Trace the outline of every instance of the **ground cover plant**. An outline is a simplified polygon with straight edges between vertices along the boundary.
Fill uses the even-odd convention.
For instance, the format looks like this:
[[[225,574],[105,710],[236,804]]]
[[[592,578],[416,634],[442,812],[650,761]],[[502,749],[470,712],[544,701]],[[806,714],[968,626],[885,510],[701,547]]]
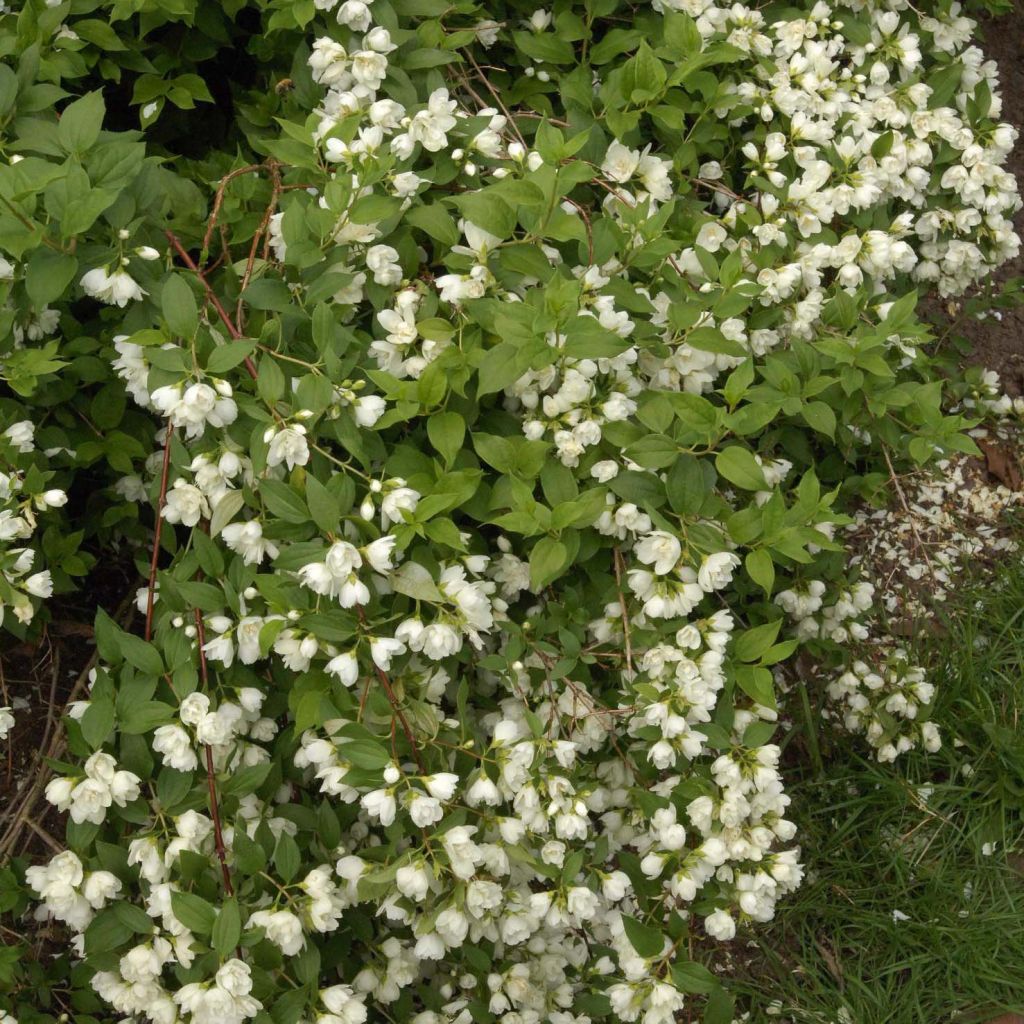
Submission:
[[[759,952],[734,973],[751,1007],[750,1021],[830,1022],[884,1020],[897,1024],[956,1019],[991,1021],[1004,1012],[1024,1013],[1024,1000],[1016,967],[1023,952],[1019,922],[1024,896],[1024,862],[1019,854],[1024,826],[1024,763],[1019,735],[1024,688],[1024,646],[1020,624],[1024,579],[1016,561],[992,576],[965,582],[951,606],[938,615],[939,630],[920,637],[914,653],[928,664],[939,695],[933,713],[957,738],[934,757],[909,756],[897,775],[841,747],[832,751],[825,781],[809,767],[791,785],[808,878],[767,933],[757,937]]]
[[[10,1017],[204,1024],[624,1020],[732,1020],[733,998],[717,977],[731,941],[766,924],[804,874],[779,762],[777,690],[810,707],[798,653],[840,673],[834,715],[881,762],[942,746],[926,669],[871,631],[872,587],[849,570],[839,528],[852,498],[876,493],[900,468],[975,449],[968,412],[948,413],[919,299],[957,296],[1018,252],[1015,181],[1003,167],[1017,134],[1002,118],[997,76],[957,2],[923,14],[904,2],[742,6],[700,1],[531,5],[406,0],[201,3],[184,0],[29,2],[0,16],[0,242],[5,309],[0,592],[6,630],[29,640],[45,618],[40,606],[121,556],[138,570],[119,614],[96,613],[94,661],[61,727],[67,745],[32,784],[67,818],[65,850],[5,869],[5,907],[50,917],[74,936],[62,982],[47,988],[16,947],[3,966]]]

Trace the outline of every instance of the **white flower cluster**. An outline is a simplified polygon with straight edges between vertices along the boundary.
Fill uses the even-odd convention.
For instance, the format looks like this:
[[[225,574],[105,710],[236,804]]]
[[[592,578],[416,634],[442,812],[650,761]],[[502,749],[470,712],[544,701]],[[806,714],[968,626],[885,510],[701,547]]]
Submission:
[[[361,394],[329,344],[296,382],[210,374],[182,346],[147,350],[119,336],[115,366],[136,402],[162,418],[172,467],[159,512],[167,526],[196,530],[163,578],[154,626],[155,643],[188,682],[151,740],[165,770],[219,777],[273,762],[277,780],[242,798],[230,823],[195,811],[131,815],[130,857],[155,934],[94,978],[98,993],[119,1011],[160,1024],[239,1024],[262,1011],[246,961],[196,956],[197,940],[176,912],[196,861],[229,875],[257,845],[268,865],[244,921],[288,958],[353,921],[372,922],[373,941],[353,941],[353,975],[316,993],[315,1024],[361,1024],[371,1011],[409,1013],[403,994],[428,979],[433,994],[413,1024],[465,1024],[483,1004],[503,1024],[587,1024],[576,997],[602,990],[619,1020],[672,1024],[687,998],[672,973],[674,925],[722,942],[771,915],[802,877],[772,734],[777,713],[761,682],[771,671],[742,654],[725,594],[741,567],[742,529],[755,514],[799,520],[798,555],[832,543],[826,514],[788,508],[781,487],[794,465],[767,448],[717,447],[724,409],[707,398],[728,372],[802,342],[837,343],[826,307],[863,289],[880,303],[865,318],[886,319],[886,285],[910,277],[960,291],[1018,247],[1008,219],[1020,201],[1003,167],[1014,133],[1006,125],[978,128],[966,105],[994,72],[949,19],[914,20],[931,39],[911,33],[901,0],[879,4],[870,43],[854,41],[826,3],[774,24],[758,9],[699,0],[655,0],[655,9],[688,12],[704,45],[725,44],[748,57],[722,66],[712,115],[734,130],[742,170],[707,161],[694,180],[669,158],[612,140],[579,180],[603,197],[589,213],[558,184],[568,167],[528,147],[503,109],[466,109],[467,95],[433,74],[420,102],[389,63],[406,34],[376,24],[363,0],[316,0],[315,9],[337,21],[314,40],[307,64],[324,93],[309,142],[330,174],[322,189],[296,188],[268,220],[268,250],[287,271],[295,257],[290,211],[321,227],[313,246],[330,261],[328,325],[365,344],[382,397]],[[893,757],[915,736],[934,742],[918,713],[933,695],[919,672],[893,651],[883,669],[856,669],[832,688],[848,724]],[[804,640],[863,641],[874,590],[860,583],[827,601],[823,582],[794,583],[776,597]],[[140,797],[139,778],[96,752],[79,778],[54,779],[46,796],[78,822],[97,822]],[[550,190],[549,231],[494,226],[485,202],[457,222],[443,210],[500,183],[518,198]],[[720,484],[710,513],[651,506],[646,490],[686,501],[712,491],[698,461],[715,450],[749,500]],[[926,46],[956,53],[964,70],[949,107],[918,76]],[[438,174],[453,195],[416,209],[427,236],[451,241],[431,256],[395,223]],[[711,196],[670,250],[656,247],[674,200],[693,191]],[[82,280],[87,291],[118,306],[145,296],[123,269]],[[323,795],[323,848],[292,841],[313,831],[296,793]],[[444,466],[393,432],[420,416]],[[683,451],[702,475],[670,491],[667,469]],[[915,353],[896,329],[882,349],[902,367]],[[191,369],[159,387],[156,368],[179,358]],[[473,37],[496,44],[506,26],[478,23]],[[696,435],[692,444],[664,434],[676,416]],[[174,609],[196,594],[196,623]],[[485,944],[495,952],[483,970],[471,953]],[[546,34],[553,19],[540,11],[530,31]],[[637,943],[638,924],[664,943]],[[134,479],[124,493],[157,494]],[[146,468],[159,479],[163,451]]]
[[[44,904],[45,912],[64,922],[77,931],[82,932],[94,918],[96,912],[104,907],[108,901],[115,899],[122,889],[122,883],[115,875],[103,870],[86,872],[80,859],[70,850],[56,855],[46,866],[31,866],[26,871],[26,880]]]
[[[103,822],[112,803],[122,808],[140,796],[140,778],[132,772],[118,769],[116,760],[109,754],[97,751],[88,758],[83,767],[84,776],[57,776],[48,783],[45,791],[46,799],[61,811],[69,813],[73,821],[80,824],[86,822],[99,824]]]
[[[909,662],[907,652],[901,648],[882,648],[871,651],[878,663],[876,668],[860,660],[828,684],[827,692],[830,698],[840,706],[838,712],[846,729],[855,734],[862,733],[876,751],[878,760],[892,762],[900,754],[914,748],[918,740],[928,752],[935,752],[942,746],[938,727],[931,721],[917,721],[919,711],[934,699],[934,686],[925,679],[924,669]]]
[[[53,583],[49,569],[32,572],[36,559],[36,550],[29,545],[39,525],[38,514],[65,506],[68,499],[64,490],[46,486],[54,474],[51,470],[40,468],[39,459],[46,457],[36,449],[34,424],[27,419],[10,424],[0,435],[0,572],[5,585],[0,592],[0,624],[9,606],[20,623],[29,624],[35,616],[39,599],[49,598],[53,592]]]

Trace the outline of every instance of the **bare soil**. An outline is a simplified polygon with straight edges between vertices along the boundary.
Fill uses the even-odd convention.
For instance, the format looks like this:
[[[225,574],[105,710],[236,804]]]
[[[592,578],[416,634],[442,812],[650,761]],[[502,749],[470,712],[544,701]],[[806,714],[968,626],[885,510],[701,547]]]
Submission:
[[[985,54],[999,65],[1000,91],[1003,101],[1001,119],[1022,129],[1022,134],[1008,164],[1008,170],[1016,176],[1019,184],[1024,188],[1024,0],[1015,0],[1015,10],[1012,15],[984,20],[981,25],[980,41]],[[1002,319],[993,318],[966,323],[961,331],[971,345],[970,362],[997,371],[1003,380],[1006,390],[1015,395],[1024,393],[1024,304],[1002,310]],[[994,277],[999,284],[1024,276],[1024,251],[1019,257],[1003,266]],[[1024,209],[1014,218],[1017,232],[1024,239]]]

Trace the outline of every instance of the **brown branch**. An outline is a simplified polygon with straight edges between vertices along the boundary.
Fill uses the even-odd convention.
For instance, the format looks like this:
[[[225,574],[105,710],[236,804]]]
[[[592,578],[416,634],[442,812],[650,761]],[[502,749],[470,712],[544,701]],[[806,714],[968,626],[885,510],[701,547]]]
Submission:
[[[594,262],[594,246],[591,220],[585,208],[577,201],[566,196],[565,200],[577,210],[583,219],[586,228],[588,248],[588,266],[593,266]]]
[[[206,232],[203,239],[201,251],[201,257],[204,261],[208,253],[213,234],[224,199],[227,186],[233,180],[246,174],[260,171],[264,164],[251,164],[241,168],[237,169],[224,176],[221,180],[217,189]]]
[[[232,320],[222,304],[213,291],[204,275],[173,232],[168,229],[164,232],[177,253],[188,269],[195,273],[204,288],[208,300],[214,307],[220,318],[225,325],[231,337],[235,340],[241,340],[243,336]],[[242,362],[251,378],[255,380],[258,374],[255,364],[249,356]]]
[[[237,324],[242,325],[244,316],[242,294],[250,283],[260,242],[263,237],[267,232],[270,221],[276,209],[282,189],[280,171],[280,166],[275,160],[270,160],[267,165],[270,171],[272,179],[272,194],[259,225],[253,237],[244,273],[239,290],[239,296],[236,307],[235,319]],[[269,250],[269,237],[265,245],[265,260]]]
[[[499,94],[489,80],[469,50],[466,49],[462,51],[468,58],[481,81],[494,99],[499,108],[505,116],[509,125],[522,145],[529,148],[515,121],[513,116],[503,102]]]
[[[155,587],[163,518],[162,514],[165,503],[168,484],[170,457],[173,433],[169,421],[165,427],[165,435],[161,479],[154,530],[154,536],[148,581],[146,613],[144,637],[147,642],[151,639],[155,597]]]
[[[633,667],[631,633],[629,617],[623,587],[622,580],[624,565],[621,553],[617,546],[613,550],[613,563],[624,634],[625,651],[628,676],[630,680],[636,675]]]
[[[225,890],[230,897],[234,894],[230,873],[227,863],[216,788],[212,749],[209,744],[204,744],[204,748],[211,817],[213,821],[216,854],[220,864]],[[194,611],[202,683],[205,691],[209,691],[209,678],[207,661],[204,649],[205,643],[205,629],[200,610],[197,607]]]
[[[935,569],[932,563],[926,546],[919,532],[914,514],[910,507],[891,460],[887,449],[883,447],[883,455],[890,474],[890,479],[893,484],[907,518],[915,540],[923,555],[933,579],[935,579]]]
[[[412,751],[415,760],[422,774],[426,774],[425,764],[408,722],[397,700],[387,674],[375,663],[375,671],[393,711],[393,718],[397,717]],[[359,618],[362,625],[366,626],[366,619],[365,614],[361,606],[357,606]]]

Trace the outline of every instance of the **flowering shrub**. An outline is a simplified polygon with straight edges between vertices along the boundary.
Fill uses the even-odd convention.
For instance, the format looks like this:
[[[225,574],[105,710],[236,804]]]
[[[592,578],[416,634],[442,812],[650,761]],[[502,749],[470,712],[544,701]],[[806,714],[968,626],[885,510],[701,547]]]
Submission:
[[[838,485],[891,457],[919,462],[973,448],[962,417],[946,415],[916,308],[919,289],[958,294],[1018,249],[1009,219],[1020,203],[1003,164],[1016,133],[1000,121],[995,69],[971,43],[972,23],[949,1],[924,17],[900,0],[748,8],[695,0],[529,5],[413,0],[31,3],[1,18],[5,164],[0,167],[0,245],[8,255],[6,374],[17,393],[6,438],[30,455],[33,423],[68,475],[70,532],[43,553],[73,575],[76,544],[133,547],[144,582],[132,628],[99,613],[91,688],[66,721],[70,754],[46,786],[46,799],[68,815],[67,849],[25,875],[43,910],[71,928],[93,993],[129,1020],[189,1024],[639,1020],[668,1023],[685,1004],[728,1022],[731,1008],[702,952],[770,916],[802,876],[779,769],[773,671],[804,642],[839,650],[872,596],[844,580]],[[50,588],[41,563],[12,549],[4,599],[23,621]],[[62,504],[39,463],[8,489],[28,536],[29,508]],[[74,995],[80,1012],[106,1013],[84,985]],[[921,738],[927,710],[915,708],[907,744]],[[126,128],[129,98],[144,132]]]

